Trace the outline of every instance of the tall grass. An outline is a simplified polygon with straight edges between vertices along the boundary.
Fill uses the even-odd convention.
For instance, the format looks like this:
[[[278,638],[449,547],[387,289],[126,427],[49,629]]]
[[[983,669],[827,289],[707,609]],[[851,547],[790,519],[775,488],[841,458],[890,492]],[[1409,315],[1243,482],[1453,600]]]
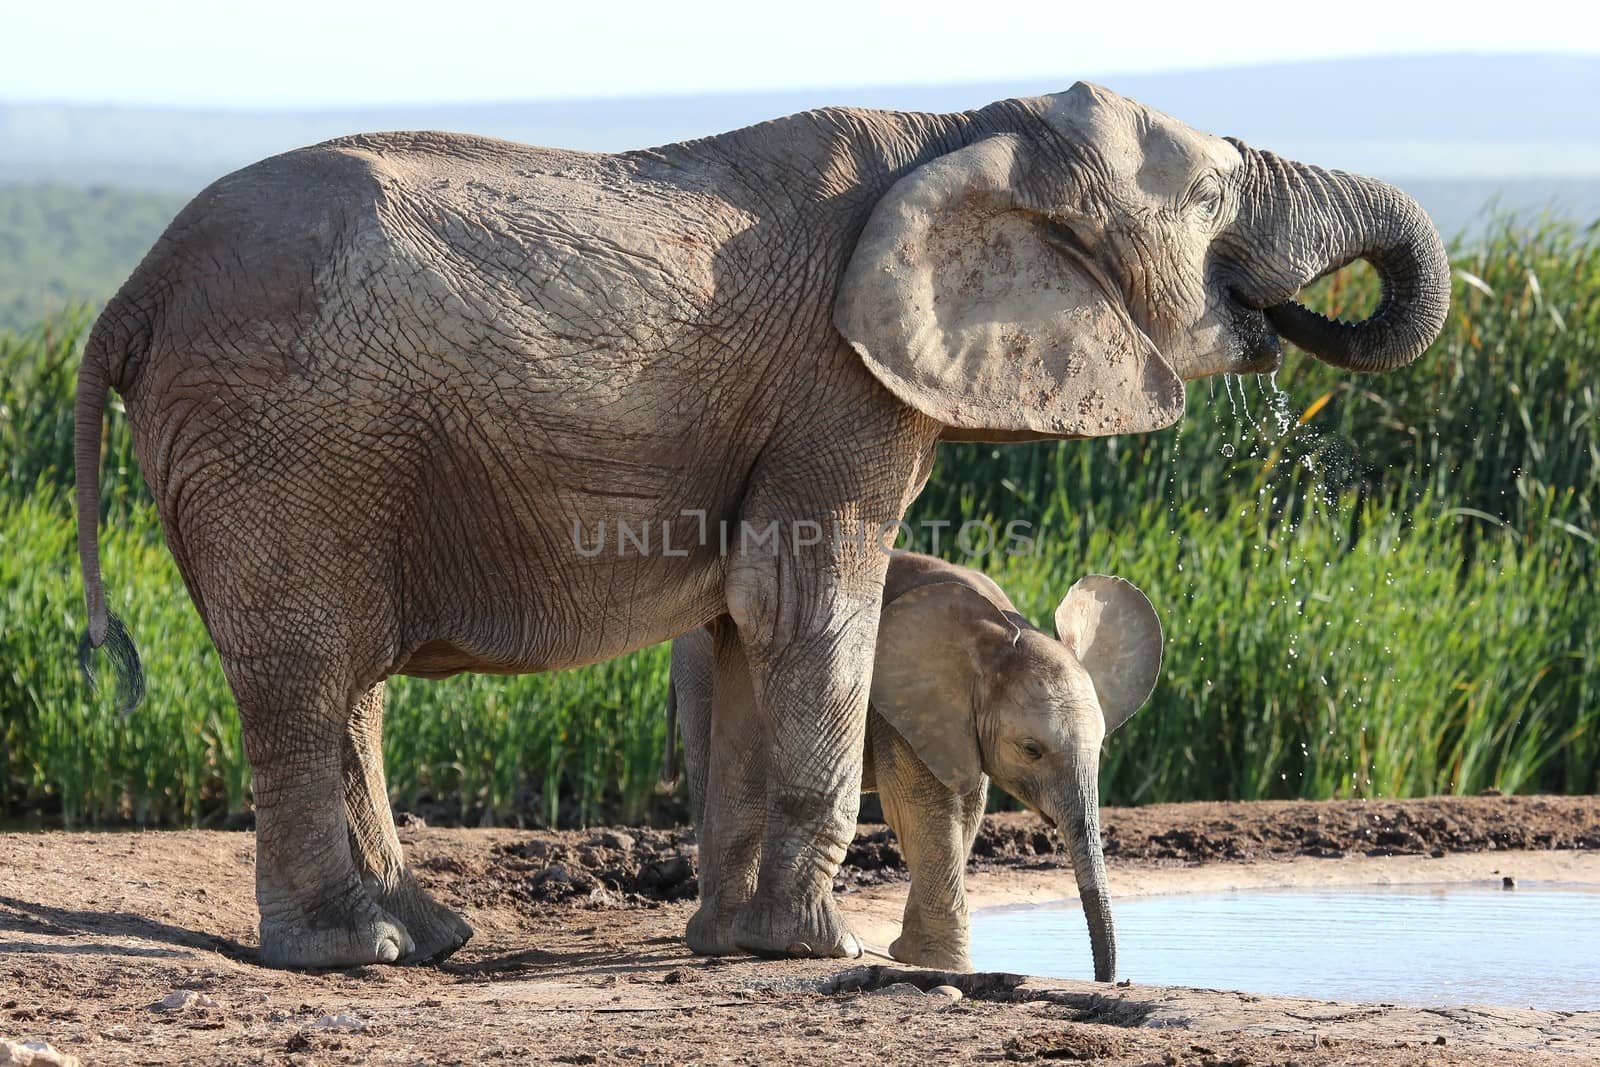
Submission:
[[[920,514],[945,516],[959,512],[1036,516],[1053,506],[1088,523],[1123,521],[1156,498],[1181,509],[1268,488],[1292,514],[1309,496],[1379,498],[1390,511],[1409,512],[1426,492],[1442,506],[1480,511],[1527,533],[1541,517],[1545,491],[1572,492],[1554,518],[1600,539],[1600,291],[1600,224],[1585,228],[1553,224],[1524,227],[1507,222],[1472,252],[1456,255],[1451,313],[1443,334],[1423,359],[1401,371],[1373,378],[1347,375],[1291,350],[1276,379],[1215,379],[1190,386],[1187,417],[1175,428],[1149,435],[1020,447],[946,445],[928,488],[915,506]],[[1307,302],[1327,311],[1352,315],[1376,304],[1375,276],[1359,265],[1313,287]]]
[[[1504,228],[1483,249],[1456,257],[1456,296],[1444,337],[1421,363],[1390,377],[1351,379],[1294,354],[1277,380],[1225,380],[1191,386],[1188,417],[1179,428],[1143,437],[1009,447],[949,446],[912,517],[1022,519],[1035,525],[1037,554],[980,561],[1041,622],[1076,576],[1094,570],[1123,574],[1148,591],[1167,627],[1168,655],[1153,702],[1107,744],[1106,790],[1114,801],[1511,791],[1600,791],[1600,637],[1596,637],[1600,484],[1600,240],[1593,228]],[[72,651],[83,617],[71,511],[71,396],[87,316],[78,314],[0,344],[0,771],[0,817],[38,812],[74,823],[203,823],[249,807],[249,780],[233,706],[213,652],[166,551],[119,416],[110,418],[102,472],[103,553],[109,588],[144,652],[151,693],[127,719],[77,679]],[[391,682],[385,751],[395,803],[478,822],[568,823],[640,816],[650,803],[663,735],[664,647],[584,670],[544,676]],[[1316,302],[1347,313],[1374,300],[1373,279],[1356,270],[1319,287]]]
[[[34,810],[58,813],[69,825],[120,821],[197,823],[205,814],[242,810],[248,798],[249,772],[242,755],[238,720],[217,659],[166,549],[151,533],[155,515],[141,507],[103,533],[102,547],[106,570],[126,582],[117,606],[139,641],[150,684],[146,699],[133,716],[118,715],[112,693],[92,694],[78,676],[74,648],[84,615],[71,516],[42,480],[31,495],[0,497],[0,706],[5,715],[0,741],[7,759],[5,803],[11,814]]]
[[[1107,743],[1107,796],[1120,803],[1189,799],[1412,795],[1501,789],[1588,792],[1600,789],[1596,744],[1600,730],[1600,640],[1593,628],[1598,590],[1586,544],[1548,526],[1536,541],[1499,531],[1489,552],[1465,568],[1459,558],[1464,519],[1425,496],[1410,521],[1369,501],[1365,536],[1352,550],[1344,546],[1349,515],[1318,502],[1294,529],[1273,522],[1269,508],[1246,504],[1215,515],[1193,508],[1171,517],[1159,504],[1147,505],[1139,523],[1100,527],[1075,548],[1071,567],[1058,553],[1009,559],[990,570],[1029,616],[1048,625],[1056,602],[1079,572],[1108,570],[1143,587],[1162,613],[1168,641],[1162,679],[1149,705]]]
[[[23,333],[0,332],[0,472],[4,478],[4,493],[11,498],[38,493],[52,499],[72,488],[74,405],[77,373],[83,344],[94,319],[88,309],[79,307]],[[126,420],[119,418],[122,408],[120,398],[111,393],[107,404],[112,413],[102,446],[102,513],[121,512],[150,498],[137,468]]]

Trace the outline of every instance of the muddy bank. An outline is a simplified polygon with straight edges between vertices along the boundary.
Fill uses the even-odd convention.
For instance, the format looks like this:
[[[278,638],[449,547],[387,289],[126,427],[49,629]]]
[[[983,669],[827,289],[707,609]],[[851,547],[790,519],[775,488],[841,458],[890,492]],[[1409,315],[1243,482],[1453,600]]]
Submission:
[[[1423,855],[1439,856],[1459,852],[1600,848],[1600,808],[1592,797],[1531,797],[1481,796],[1390,801],[1284,802],[1161,805],[1110,810],[1104,821],[1107,854],[1119,860],[1190,863],[1210,861],[1313,857]]]
[[[1600,849],[1600,803],[1585,797],[1473,797],[1380,801],[1205,803],[1105,809],[1102,818],[1106,857],[1114,865],[1184,866],[1219,862],[1273,861],[1303,858],[1426,856],[1437,858],[1458,853]],[[695,842],[690,831],[646,829],[535,832],[497,849],[489,867],[472,872],[483,888],[475,904],[496,900],[534,905],[592,901],[607,906],[636,906],[695,898]],[[980,829],[969,866],[971,873],[1070,867],[1062,837],[1028,812],[987,815]],[[840,892],[908,879],[900,846],[886,825],[861,825],[835,885]],[[441,873],[459,873],[449,857],[439,859]]]
[[[432,829],[411,824],[401,832],[420,877],[440,898],[465,912],[479,932],[446,966],[306,974],[268,971],[256,966],[251,835],[219,832],[124,834],[0,834],[0,1041],[36,1039],[89,1063],[647,1062],[822,1063],[1035,1062],[1078,1059],[1107,1064],[1548,1064],[1600,1061],[1600,1014],[1349,1005],[1232,993],[983,975],[906,974],[849,963],[700,959],[680,942],[695,894],[693,837],[685,831],[619,829],[561,832]],[[1565,879],[1595,877],[1600,801],[1593,798],[1475,798],[1376,804],[1184,805],[1106,812],[1114,892],[1125,894],[1286,879],[1382,880],[1406,876],[1477,877],[1506,863]],[[979,904],[1066,891],[1057,840],[1028,814],[989,819],[970,885]],[[841,905],[860,928],[892,922],[903,899],[903,862],[879,827],[863,826],[841,884]]]

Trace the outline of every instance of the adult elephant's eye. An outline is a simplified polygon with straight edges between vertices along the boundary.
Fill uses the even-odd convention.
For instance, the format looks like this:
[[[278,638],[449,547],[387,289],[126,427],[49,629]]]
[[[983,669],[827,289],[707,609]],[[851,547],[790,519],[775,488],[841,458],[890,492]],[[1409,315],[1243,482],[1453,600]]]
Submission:
[[[1191,190],[1187,199],[1190,210],[1203,220],[1209,221],[1215,219],[1221,212],[1223,201],[1222,188],[1213,175],[1206,175],[1199,180]]]
[[[1044,754],[1043,746],[1031,738],[1026,738],[1017,742],[1016,746],[1023,756],[1030,761],[1036,761],[1042,758]]]

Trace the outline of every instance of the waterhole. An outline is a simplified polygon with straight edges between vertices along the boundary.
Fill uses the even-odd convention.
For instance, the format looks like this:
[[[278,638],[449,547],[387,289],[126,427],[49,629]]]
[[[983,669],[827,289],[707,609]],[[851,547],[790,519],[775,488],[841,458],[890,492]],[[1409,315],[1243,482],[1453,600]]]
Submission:
[[[1565,1010],[1600,1010],[1600,886],[1530,882],[1509,890],[1494,882],[1453,885],[1250,890],[1225,893],[1142,897],[1114,902],[1119,976],[1141,984],[1175,985],[1323,999],[1434,1006],[1489,1005]],[[1086,925],[1076,900],[1052,905],[987,909],[973,915],[973,960],[978,969],[1085,979],[1092,973]]]

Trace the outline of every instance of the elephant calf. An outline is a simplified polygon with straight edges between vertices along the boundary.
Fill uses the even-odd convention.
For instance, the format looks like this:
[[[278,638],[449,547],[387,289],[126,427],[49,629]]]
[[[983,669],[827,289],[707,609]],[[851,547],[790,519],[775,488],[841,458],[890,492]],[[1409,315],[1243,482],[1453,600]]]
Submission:
[[[1146,702],[1158,675],[1163,646],[1160,622],[1145,595],[1122,578],[1092,574],[1073,585],[1055,612],[1056,639],[1024,620],[1005,593],[987,575],[931,557],[904,553],[893,558],[888,568],[869,705],[862,790],[880,792],[886,819],[901,843],[912,878],[900,936],[889,948],[894,958],[911,964],[969,970],[970,930],[964,888],[965,863],[984,810],[989,778],[1063,832],[1070,847],[1076,880],[1090,930],[1096,980],[1114,980],[1115,940],[1098,824],[1098,761],[1102,740]],[[694,820],[703,825],[712,723],[713,634],[701,628],[675,640],[672,653],[672,703],[682,728]],[[717,890],[702,884],[702,897]]]

